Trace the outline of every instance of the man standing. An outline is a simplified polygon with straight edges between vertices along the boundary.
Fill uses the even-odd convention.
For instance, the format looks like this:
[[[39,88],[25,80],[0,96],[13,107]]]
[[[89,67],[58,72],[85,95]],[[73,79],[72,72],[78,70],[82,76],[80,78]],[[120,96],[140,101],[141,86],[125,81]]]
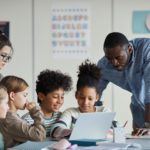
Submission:
[[[104,47],[103,45],[105,56],[101,59],[99,60],[98,65],[101,69],[102,73],[102,78],[100,82],[100,92],[102,93],[104,89],[105,89],[109,82],[111,82],[120,87],[132,93],[131,102],[130,106],[132,114],[133,120],[133,129],[140,128],[150,128],[150,39],[148,38],[137,38],[130,41],[126,38],[126,36],[121,33],[117,32],[113,32],[109,34],[108,34],[104,42]]]

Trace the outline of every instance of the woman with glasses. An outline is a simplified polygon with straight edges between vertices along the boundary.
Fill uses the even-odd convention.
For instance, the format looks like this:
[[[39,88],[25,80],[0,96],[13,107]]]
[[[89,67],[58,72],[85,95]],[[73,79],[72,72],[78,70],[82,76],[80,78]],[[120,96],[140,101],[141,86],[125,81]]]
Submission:
[[[0,70],[11,60],[13,52],[13,48],[11,43],[7,36],[2,32],[0,30]],[[0,73],[0,81],[2,77],[2,76]]]

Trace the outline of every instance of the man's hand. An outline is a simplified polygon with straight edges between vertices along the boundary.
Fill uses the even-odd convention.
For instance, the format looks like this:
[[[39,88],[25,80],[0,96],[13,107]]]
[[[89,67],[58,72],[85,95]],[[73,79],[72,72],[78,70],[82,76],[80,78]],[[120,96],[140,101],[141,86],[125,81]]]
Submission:
[[[135,129],[133,132],[132,130],[132,135],[135,136],[139,136],[150,135],[150,129],[146,128],[139,128]]]

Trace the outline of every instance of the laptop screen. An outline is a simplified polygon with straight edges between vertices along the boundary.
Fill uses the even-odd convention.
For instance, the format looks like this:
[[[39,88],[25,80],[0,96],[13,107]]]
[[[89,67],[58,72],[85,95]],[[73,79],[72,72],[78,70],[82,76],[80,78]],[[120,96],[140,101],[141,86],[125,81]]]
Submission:
[[[73,129],[70,137],[69,140],[89,139],[92,140],[105,139],[108,131],[110,128],[113,120],[115,116],[115,112],[95,112],[93,113],[81,113],[75,124],[75,125]]]

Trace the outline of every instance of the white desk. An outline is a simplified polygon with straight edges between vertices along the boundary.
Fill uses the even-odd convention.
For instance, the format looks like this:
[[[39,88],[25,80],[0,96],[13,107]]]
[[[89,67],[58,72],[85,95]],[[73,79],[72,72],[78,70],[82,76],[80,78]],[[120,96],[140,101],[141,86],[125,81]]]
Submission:
[[[45,147],[55,142],[51,141],[36,142],[28,141],[28,142],[21,144],[12,148],[9,149],[12,150],[40,150]]]
[[[129,139],[128,138],[127,143],[137,143],[141,145],[143,149],[141,150],[150,150],[150,139]]]
[[[9,149],[12,150],[41,150],[41,148],[43,148],[49,145],[54,143],[54,141],[50,141],[48,138],[46,141],[40,142],[33,142],[29,141],[23,144],[21,144],[15,147]],[[128,138],[127,143],[136,143],[141,144],[141,145],[143,149],[141,150],[150,150],[150,139],[129,139]]]

